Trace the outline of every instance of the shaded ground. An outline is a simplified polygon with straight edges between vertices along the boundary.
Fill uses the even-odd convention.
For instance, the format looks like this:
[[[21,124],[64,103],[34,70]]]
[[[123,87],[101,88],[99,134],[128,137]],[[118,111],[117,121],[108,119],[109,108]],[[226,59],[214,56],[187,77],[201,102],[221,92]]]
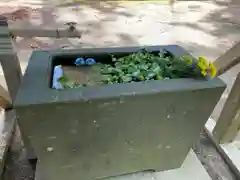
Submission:
[[[23,146],[19,131],[17,130],[13,140],[13,143],[9,150],[6,161],[5,169],[3,173],[3,180],[33,180],[34,178],[34,172],[32,167],[27,158],[24,146]]]
[[[5,15],[10,19],[10,23],[19,25],[19,27],[37,26],[46,27],[63,27],[65,22],[74,21],[78,23],[77,28],[83,31],[83,36],[81,39],[69,38],[62,38],[58,39],[50,38],[17,38],[16,42],[14,45],[17,50],[23,71],[25,70],[30,55],[33,49],[44,49],[67,48],[97,47],[108,46],[152,45],[171,44],[177,44],[184,47],[195,56],[201,55],[213,60],[223,53],[235,43],[240,40],[240,14],[239,7],[235,4],[228,4],[217,1],[217,3],[212,3],[212,1],[193,2],[180,2],[176,4],[173,14],[168,6],[154,3],[137,4],[133,6],[129,6],[118,2],[106,3],[95,2],[78,4],[74,3],[67,3],[56,6],[56,1],[30,0],[4,0],[0,2],[0,13]],[[215,180],[233,180],[235,179],[222,159],[212,144],[203,133],[195,146],[195,151],[201,161],[211,176]],[[33,171],[27,160],[24,147],[21,143],[21,139],[18,133],[9,153],[4,175],[5,180],[30,180],[33,176]],[[224,78],[227,83],[231,83],[234,79],[231,73]],[[20,12],[18,7],[12,15],[13,8],[20,4],[25,7]]]
[[[212,142],[207,135],[208,134],[202,133],[200,136],[199,140],[195,143],[194,148],[193,148],[199,159],[207,171],[210,176],[213,180],[237,180],[236,178],[227,165],[224,161],[223,159],[216,149]]]

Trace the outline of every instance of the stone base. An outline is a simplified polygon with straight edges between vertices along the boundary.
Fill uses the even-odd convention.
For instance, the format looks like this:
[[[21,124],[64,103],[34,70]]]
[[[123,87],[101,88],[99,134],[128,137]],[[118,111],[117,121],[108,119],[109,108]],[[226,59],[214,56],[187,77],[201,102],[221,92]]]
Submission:
[[[104,180],[194,180],[211,180],[211,177],[210,177],[201,163],[198,159],[196,155],[193,151],[194,150],[190,150],[190,151],[184,162],[181,167],[177,169],[159,172],[142,172],[125,175],[114,177],[108,178]],[[45,177],[44,176],[44,172],[40,170],[42,168],[38,164],[37,166],[36,175],[35,180],[50,180]],[[77,176],[76,179],[78,179]]]

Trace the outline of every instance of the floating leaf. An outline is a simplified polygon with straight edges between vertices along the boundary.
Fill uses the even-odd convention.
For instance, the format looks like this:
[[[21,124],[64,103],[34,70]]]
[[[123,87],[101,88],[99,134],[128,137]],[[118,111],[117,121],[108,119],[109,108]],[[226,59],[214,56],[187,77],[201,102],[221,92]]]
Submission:
[[[156,76],[156,80],[161,80],[162,78],[158,73]]]
[[[116,59],[113,55],[112,58],[112,62],[116,62],[117,61],[117,57]]]
[[[102,80],[108,82],[110,82],[112,79],[112,75],[111,75],[107,74],[109,75],[102,75]]]
[[[134,77],[138,77],[140,74],[141,73],[140,70],[138,70],[132,73],[133,78]]]
[[[146,70],[150,67],[146,64],[141,64],[140,66],[139,64],[139,69],[142,70]]]
[[[138,70],[137,66],[130,66],[128,69],[128,73],[131,74],[137,72]]]
[[[147,77],[149,79],[151,79],[156,76],[156,73],[152,72],[148,74]]]
[[[132,81],[132,77],[128,75],[124,76],[121,77],[121,78],[124,83],[131,82]]]

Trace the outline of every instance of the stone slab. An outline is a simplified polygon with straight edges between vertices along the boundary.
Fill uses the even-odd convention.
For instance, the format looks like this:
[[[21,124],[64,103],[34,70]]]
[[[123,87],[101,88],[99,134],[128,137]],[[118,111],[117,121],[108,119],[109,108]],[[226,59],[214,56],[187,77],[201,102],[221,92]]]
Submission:
[[[211,180],[210,176],[208,174],[201,163],[198,159],[196,155],[193,151],[191,149],[181,167],[177,169],[159,172],[142,172],[125,175],[114,177],[108,178],[104,180],[192,180],[194,176],[194,180]],[[48,180],[43,178],[43,173],[40,167],[41,166],[37,166],[36,177],[35,175],[35,180]]]

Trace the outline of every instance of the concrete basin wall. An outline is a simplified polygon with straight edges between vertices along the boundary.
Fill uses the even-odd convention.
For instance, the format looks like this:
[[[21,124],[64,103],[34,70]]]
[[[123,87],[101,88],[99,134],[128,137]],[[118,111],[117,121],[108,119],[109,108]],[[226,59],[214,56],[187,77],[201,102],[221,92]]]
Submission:
[[[161,171],[180,167],[192,145],[198,137],[206,122],[225,88],[225,84],[217,78],[210,80],[178,79],[119,84],[72,89],[56,90],[49,88],[49,82],[51,75],[52,57],[61,54],[120,52],[135,52],[142,48],[137,47],[133,48],[88,49],[50,52],[44,51],[35,52],[31,59],[15,102],[15,106],[18,117],[18,122],[24,138],[30,141],[49,179],[58,180],[95,179],[146,170],[152,170]],[[147,47],[151,49],[165,48],[178,55],[187,55],[185,51],[177,46],[167,46],[163,47]]]

